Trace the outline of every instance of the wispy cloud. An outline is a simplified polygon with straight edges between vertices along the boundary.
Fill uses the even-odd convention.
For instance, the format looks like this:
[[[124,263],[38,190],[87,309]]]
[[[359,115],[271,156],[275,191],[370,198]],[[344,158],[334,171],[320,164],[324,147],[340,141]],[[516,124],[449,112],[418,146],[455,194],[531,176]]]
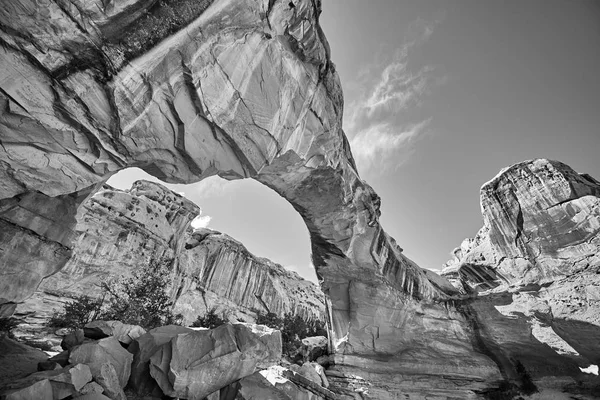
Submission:
[[[358,167],[362,172],[374,167],[380,170],[394,169],[405,163],[414,151],[415,143],[423,137],[429,130],[432,119],[428,117],[416,119],[410,112],[421,105],[433,82],[441,81],[434,77],[434,68],[428,65],[415,69],[409,66],[409,55],[412,49],[423,44],[433,33],[435,24],[419,19],[409,26],[404,42],[386,61],[368,64],[359,72],[358,84],[364,96],[348,105],[345,117],[345,127]]]
[[[399,127],[385,122],[375,125],[369,127],[360,131],[351,141],[351,146],[353,150],[353,154],[360,166],[365,170],[376,168],[379,170],[385,170],[391,168],[397,168],[404,164],[414,152],[414,142],[420,139],[430,123],[432,118],[429,118],[420,122]],[[399,153],[400,148],[404,150],[401,155]]]

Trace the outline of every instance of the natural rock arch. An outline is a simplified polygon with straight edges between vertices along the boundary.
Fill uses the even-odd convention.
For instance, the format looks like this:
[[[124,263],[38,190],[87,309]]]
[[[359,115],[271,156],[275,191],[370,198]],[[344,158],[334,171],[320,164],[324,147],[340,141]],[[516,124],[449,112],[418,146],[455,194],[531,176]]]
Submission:
[[[453,306],[454,289],[447,281],[413,264],[379,225],[379,197],[358,175],[342,125],[343,98],[339,80],[329,56],[328,45],[318,24],[319,1],[263,1],[216,1],[189,24],[141,54],[125,53],[117,42],[132,29],[131,20],[154,2],[133,2],[125,9],[85,1],[76,8],[64,8],[62,2],[50,0],[42,4],[21,0],[17,3],[0,5],[1,40],[0,73],[1,131],[0,172],[2,223],[12,230],[1,238],[4,248],[2,289],[21,286],[22,290],[4,298],[3,303],[20,301],[35,289],[35,280],[51,274],[68,254],[68,248],[51,228],[60,220],[67,234],[78,204],[113,174],[126,167],[137,166],[166,182],[191,183],[215,174],[230,179],[251,177],[270,187],[287,199],[302,216],[310,233],[315,268],[328,299],[331,344],[338,368],[370,368],[369,379],[400,387],[403,379],[389,383],[391,373],[436,376],[439,382],[421,390],[437,391],[455,387],[454,377],[469,376],[469,389],[481,388],[500,378],[494,363],[475,349],[465,316]],[[17,253],[24,254],[30,270],[13,280]],[[58,243],[62,253],[40,254],[42,241]],[[32,242],[23,248],[11,238],[13,233]]]

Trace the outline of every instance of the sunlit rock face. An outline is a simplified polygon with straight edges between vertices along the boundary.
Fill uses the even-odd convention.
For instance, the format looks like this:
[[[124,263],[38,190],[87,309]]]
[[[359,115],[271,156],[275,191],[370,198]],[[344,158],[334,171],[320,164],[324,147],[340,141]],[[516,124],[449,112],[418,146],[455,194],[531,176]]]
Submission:
[[[538,159],[519,163],[503,170],[481,188],[481,203],[484,225],[474,239],[467,239],[453,252],[454,258],[447,263],[442,273],[461,291],[480,294],[468,304],[478,324],[482,342],[491,348],[495,347],[499,366],[510,360],[519,360],[535,379],[552,376],[556,382],[558,377],[575,376],[580,368],[599,363],[600,322],[600,183],[588,175],[577,173],[567,165],[554,161]],[[514,369],[507,365],[503,370],[515,380]]]
[[[79,210],[76,228],[78,235],[73,245],[73,255],[63,269],[43,281],[40,287],[44,292],[71,295],[87,294],[99,297],[101,290],[101,282],[108,282],[111,278],[123,275],[140,266],[149,264],[151,260],[166,260],[172,264],[185,245],[185,233],[190,223],[200,212],[199,207],[190,201],[160,185],[145,181],[136,181],[129,191],[121,191],[106,185],[83,203]]]
[[[122,191],[106,185],[80,206],[75,229],[78,235],[74,242],[71,258],[62,269],[42,282],[37,293],[16,309],[22,314],[34,310],[39,318],[47,318],[52,309],[61,303],[79,295],[102,296],[102,283],[127,275],[137,268],[148,264],[153,260],[165,260],[172,271],[170,288],[175,305],[175,312],[183,314],[185,323],[190,324],[199,316],[212,309],[234,321],[238,319],[253,320],[256,310],[279,314],[292,313],[308,319],[326,320],[323,294],[316,285],[266,259],[255,257],[240,243],[226,235],[207,229],[191,232],[190,223],[201,212],[199,207],[180,195],[156,183],[145,181],[136,181],[130,190]]]
[[[347,382],[358,371],[373,371],[368,374],[377,387],[385,387],[386,381],[401,380],[390,386],[389,393],[443,394],[456,391],[461,399],[502,379],[494,361],[477,349],[467,316],[453,302],[457,292],[447,281],[425,271],[407,259],[378,223],[380,200],[371,187],[359,178],[341,125],[343,100],[338,76],[329,57],[329,47],[318,23],[320,1],[226,0],[194,2],[192,9],[184,9],[186,2],[129,1],[115,5],[82,0],[71,6],[58,1],[34,2],[19,0],[0,5],[0,99],[1,103],[0,196],[8,201],[33,192],[60,199],[84,191],[92,193],[114,173],[128,166],[136,166],[167,182],[191,183],[216,174],[228,179],[251,177],[274,189],[291,203],[302,216],[310,232],[314,265],[326,298],[337,375]],[[32,293],[40,279],[61,269],[52,260],[32,266],[33,274],[20,278],[19,288],[2,301],[21,301]],[[0,279],[10,288],[17,286],[10,268],[4,267]],[[33,245],[20,250],[22,258],[40,259]],[[410,380],[422,382],[411,388]],[[74,221],[74,210],[66,215]]]
[[[542,159],[537,159],[516,164],[500,172],[494,179],[483,185],[481,192],[481,207],[485,225],[474,239],[466,239],[459,248],[454,251],[454,259],[448,262],[443,273],[448,277],[464,281],[485,290],[501,285],[514,285],[518,286],[541,285],[599,265],[600,231],[600,183],[588,175],[577,173],[568,166],[559,162]]]
[[[198,315],[204,315],[207,310],[215,309],[217,313],[226,315],[231,319],[253,320],[256,310],[264,313],[271,312],[281,316],[287,313],[299,315],[306,320],[326,320],[325,311],[324,295],[316,285],[302,278],[297,274],[267,259],[254,256],[240,243],[227,235],[208,229],[201,229],[191,233],[179,258],[177,270],[174,280],[174,289],[178,293],[175,311],[182,314],[186,321],[193,322]]]

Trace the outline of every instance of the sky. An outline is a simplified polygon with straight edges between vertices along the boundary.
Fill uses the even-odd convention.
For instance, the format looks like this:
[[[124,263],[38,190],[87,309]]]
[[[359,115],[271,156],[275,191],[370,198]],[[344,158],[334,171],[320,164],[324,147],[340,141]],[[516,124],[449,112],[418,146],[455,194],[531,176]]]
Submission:
[[[375,189],[382,199],[380,221],[387,232],[397,240],[406,255],[424,268],[438,270],[464,238],[474,236],[482,224],[479,202],[479,188],[503,168],[520,161],[541,157],[562,161],[578,171],[600,179],[600,2],[593,0],[508,0],[504,1],[460,0],[435,1],[427,0],[324,0],[320,22],[331,47],[331,57],[340,76],[345,99],[344,125],[361,177]],[[269,258],[316,282],[311,266],[308,233],[300,217],[287,202],[271,190],[252,180],[228,182],[214,176],[194,185],[170,185],[174,190],[182,192],[202,208],[204,219],[200,222],[240,240],[256,255]],[[129,169],[111,178],[109,183],[121,188],[129,187],[134,180],[149,177],[141,171]]]

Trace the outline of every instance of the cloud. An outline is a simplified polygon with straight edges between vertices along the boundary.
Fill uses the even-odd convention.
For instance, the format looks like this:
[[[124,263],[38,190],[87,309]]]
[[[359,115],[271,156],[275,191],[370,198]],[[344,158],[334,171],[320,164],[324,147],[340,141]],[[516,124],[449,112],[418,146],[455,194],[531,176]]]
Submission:
[[[213,217],[207,216],[203,216],[200,214],[194,218],[191,223],[191,227],[195,230],[208,227],[209,224],[212,218]]]
[[[407,161],[414,152],[416,142],[424,137],[430,131],[431,117],[416,118],[415,110],[423,104],[424,97],[429,93],[431,87],[444,80],[434,75],[435,69],[429,64],[416,69],[410,67],[409,58],[412,49],[423,44],[433,33],[435,24],[419,19],[410,25],[403,43],[386,61],[368,64],[362,68],[358,75],[358,83],[363,96],[348,105],[344,120],[345,130],[350,140],[351,147],[359,169],[363,172],[375,167],[379,170],[395,169]]]
[[[374,125],[362,130],[355,136],[351,139],[350,143],[353,150],[353,154],[360,166],[367,170],[374,167],[380,170],[384,170],[391,167],[397,168],[404,164],[415,151],[413,146],[414,142],[418,140],[427,132],[427,128],[431,121],[431,117],[418,123],[403,126],[400,131],[399,128],[388,123],[382,123]]]

